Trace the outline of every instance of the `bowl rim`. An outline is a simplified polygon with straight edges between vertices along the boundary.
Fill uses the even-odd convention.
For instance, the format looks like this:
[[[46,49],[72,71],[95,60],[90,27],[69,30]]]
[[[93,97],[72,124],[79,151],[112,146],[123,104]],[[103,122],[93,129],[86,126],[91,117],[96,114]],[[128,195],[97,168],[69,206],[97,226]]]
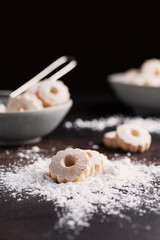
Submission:
[[[48,111],[52,111],[55,110],[60,109],[71,106],[73,104],[73,100],[71,99],[68,100],[68,101],[62,104],[54,106],[48,107],[38,110],[29,110],[22,112],[0,112],[0,116],[13,115],[23,115],[31,113],[40,113]]]
[[[145,89],[154,89],[159,90],[160,88],[160,87],[153,86],[141,85],[131,84],[123,82],[120,80],[114,79],[114,77],[121,76],[125,73],[123,72],[118,72],[120,73],[116,73],[110,74],[108,75],[106,81],[110,82],[108,83],[113,83],[113,84],[115,83],[120,85],[124,85],[128,87],[142,88]]]

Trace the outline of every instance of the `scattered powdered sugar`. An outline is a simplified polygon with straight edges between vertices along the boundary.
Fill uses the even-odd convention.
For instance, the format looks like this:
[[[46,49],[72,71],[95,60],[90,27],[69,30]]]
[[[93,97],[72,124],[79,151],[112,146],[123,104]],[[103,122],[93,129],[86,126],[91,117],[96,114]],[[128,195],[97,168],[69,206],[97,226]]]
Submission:
[[[27,159],[29,160],[30,158],[30,162],[37,160],[38,156],[39,158],[39,153],[42,151],[38,146],[34,146],[29,149],[19,148],[19,150],[17,154],[18,157],[23,160],[23,159]],[[7,150],[4,152],[7,154],[7,153],[6,151],[9,151]]]
[[[95,144],[93,144],[92,147],[92,149],[96,150],[99,149],[99,145]]]
[[[88,144],[89,146],[89,147],[95,150],[98,150],[99,149],[99,145],[97,144],[95,144],[91,141],[90,140]]]
[[[83,128],[89,128],[93,130],[103,131],[106,127],[110,127],[118,125],[121,121],[121,117],[119,116],[114,116],[112,117],[107,118],[103,118],[88,120],[83,120],[79,118],[74,121],[75,122],[66,121],[64,124],[65,127],[69,129],[70,128],[82,129]]]
[[[115,172],[114,176],[110,174],[100,175],[93,177],[88,177],[85,182],[66,183],[56,184],[47,176],[50,159],[41,157],[36,151],[37,160],[34,163],[23,166],[17,166],[15,165],[8,169],[4,166],[1,166],[0,177],[2,185],[2,189],[5,188],[8,193],[8,190],[12,198],[18,196],[17,202],[26,197],[33,196],[41,196],[42,200],[53,201],[55,206],[53,210],[57,212],[58,219],[55,228],[58,229],[69,229],[77,232],[84,227],[89,227],[92,218],[94,214],[98,214],[103,220],[108,215],[114,215],[127,218],[127,212],[131,210],[135,211],[137,214],[142,215],[150,211],[160,215],[160,180],[160,167],[153,164],[148,165],[137,162],[132,162],[130,158],[126,157],[122,159],[111,161]]]
[[[55,152],[53,151],[56,151],[56,149],[57,148],[53,147],[52,146],[51,151]]]
[[[38,146],[34,146],[31,148],[31,152],[37,152],[35,153],[40,152],[40,148]]]
[[[64,123],[64,127],[68,129],[72,128],[79,129],[89,129],[98,131],[102,131],[108,127],[113,127],[123,123],[134,123],[139,125],[145,128],[150,132],[160,132],[160,120],[159,118],[155,118],[147,117],[149,118],[133,117],[127,117],[120,115],[115,115],[110,117],[104,118],[95,119],[89,120],[83,120],[79,118],[74,121],[75,122],[67,121]]]
[[[126,123],[133,123],[145,128],[146,129],[150,132],[158,132],[156,133],[160,132],[160,119],[158,118],[153,118],[149,117],[144,119],[144,118],[139,117],[136,117],[132,118],[125,118],[124,121]]]

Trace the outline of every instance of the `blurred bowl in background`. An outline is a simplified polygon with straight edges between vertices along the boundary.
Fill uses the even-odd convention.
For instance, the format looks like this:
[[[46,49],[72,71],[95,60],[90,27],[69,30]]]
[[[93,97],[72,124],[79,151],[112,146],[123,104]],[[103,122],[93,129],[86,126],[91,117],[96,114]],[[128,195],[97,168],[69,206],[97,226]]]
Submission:
[[[0,113],[0,145],[16,145],[21,144],[34,143],[40,141],[42,136],[44,136],[52,132],[61,122],[68,112],[72,106],[73,102],[74,101],[70,100],[66,103],[58,106],[53,107],[49,107],[42,110],[32,111],[16,112]]]
[[[135,109],[136,111],[141,112],[143,109],[143,112],[148,113],[160,113],[160,88],[158,87],[145,86],[141,86],[130,84],[125,83],[122,81],[123,75],[123,73],[115,73],[117,74],[112,74],[107,77],[107,80],[116,95],[121,101]]]

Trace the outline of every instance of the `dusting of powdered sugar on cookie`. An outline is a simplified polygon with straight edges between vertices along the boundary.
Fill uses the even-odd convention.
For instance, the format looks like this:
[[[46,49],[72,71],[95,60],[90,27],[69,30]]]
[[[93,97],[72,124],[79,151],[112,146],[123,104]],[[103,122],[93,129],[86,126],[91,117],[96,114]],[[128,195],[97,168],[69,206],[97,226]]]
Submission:
[[[68,229],[77,232],[85,227],[90,227],[90,221],[95,214],[100,215],[102,219],[109,215],[120,217],[129,217],[129,211],[133,211],[141,216],[147,212],[152,212],[156,214],[160,214],[160,181],[160,167],[153,164],[148,165],[137,162],[132,162],[128,156],[121,159],[111,161],[111,162],[116,174],[102,174],[95,177],[89,177],[83,182],[71,182],[58,184],[53,182],[47,175],[50,162],[50,158],[42,157],[34,147],[35,152],[31,152],[35,163],[28,164],[24,166],[14,165],[8,167],[1,165],[0,177],[2,190],[7,192],[14,198],[18,195],[17,201],[22,201],[24,198],[32,196],[41,196],[41,201],[53,201],[54,205],[53,210],[57,212],[57,222],[54,228],[63,230]]]
[[[71,121],[67,121],[64,123],[64,127],[68,129],[74,128],[75,129],[89,129],[97,131],[102,131],[106,129],[106,128],[118,126],[119,124],[128,123],[133,123],[140,126],[144,128],[150,132],[160,132],[160,120],[159,118],[155,118],[147,117],[149,118],[135,117],[127,117],[120,115],[115,115],[110,117],[104,118],[102,117],[97,119],[85,120],[79,118],[72,122]]]

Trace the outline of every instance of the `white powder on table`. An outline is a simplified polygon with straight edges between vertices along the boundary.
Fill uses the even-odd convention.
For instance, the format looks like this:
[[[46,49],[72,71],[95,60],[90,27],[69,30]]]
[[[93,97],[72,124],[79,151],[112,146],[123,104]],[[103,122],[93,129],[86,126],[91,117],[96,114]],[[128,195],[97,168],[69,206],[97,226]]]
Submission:
[[[70,128],[80,129],[89,128],[93,130],[103,131],[106,127],[110,127],[118,125],[121,121],[121,117],[119,116],[112,116],[114,117],[105,118],[101,117],[103,118],[88,120],[83,120],[79,118],[77,118],[74,122],[68,121],[64,123],[65,128],[71,129]]]
[[[95,144],[91,141],[88,142],[89,147],[95,150],[98,150],[99,149],[99,145]]]
[[[1,166],[0,175],[2,186],[2,190],[9,192],[12,197],[18,196],[17,202],[18,201],[22,200],[30,195],[35,196],[41,196],[43,201],[54,201],[54,206],[53,211],[56,211],[58,219],[55,228],[62,229],[70,229],[77,232],[84,227],[89,227],[93,214],[99,214],[103,220],[108,215],[113,215],[127,218],[127,213],[130,209],[138,213],[137,214],[142,215],[149,211],[160,215],[160,204],[159,206],[160,198],[160,166],[156,166],[153,164],[147,165],[139,163],[134,163],[127,157],[123,159],[112,161],[113,166],[115,170],[115,175],[105,174],[107,175],[101,175],[94,177],[88,177],[85,182],[66,183],[56,184],[48,177],[44,173],[48,172],[48,166],[50,162],[49,158],[43,158],[35,153],[32,155],[38,156],[36,161],[32,164],[21,167],[22,166],[12,166],[12,169]]]
[[[64,127],[68,129],[74,128],[75,129],[89,129],[98,131],[102,131],[109,127],[114,127],[120,124],[125,123],[134,123],[139,125],[145,128],[150,132],[160,132],[160,120],[159,118],[155,118],[147,117],[149,118],[133,117],[125,117],[121,115],[115,115],[110,117],[104,118],[95,119],[89,120],[84,120],[79,118],[74,121],[75,122],[68,121],[64,123]]]

